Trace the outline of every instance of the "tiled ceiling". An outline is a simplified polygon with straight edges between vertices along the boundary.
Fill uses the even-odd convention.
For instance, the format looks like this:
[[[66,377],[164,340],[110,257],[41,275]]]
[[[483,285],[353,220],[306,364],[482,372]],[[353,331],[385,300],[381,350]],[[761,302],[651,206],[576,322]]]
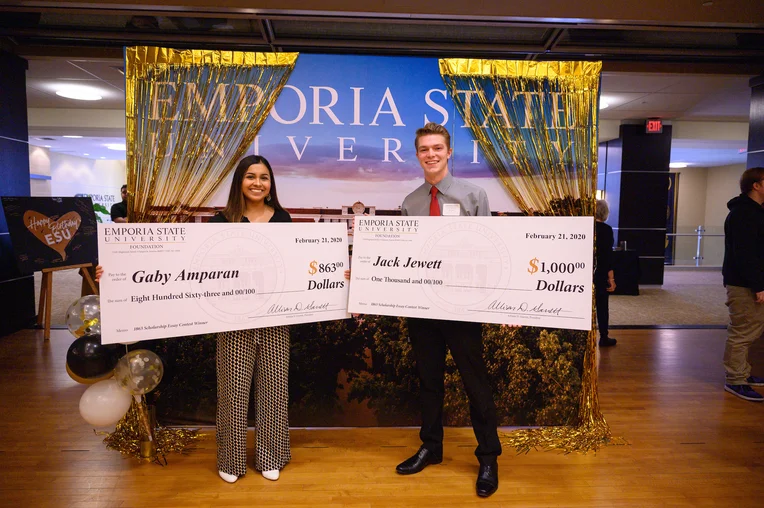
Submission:
[[[27,74],[27,93],[28,107],[37,108],[117,109],[124,109],[125,99],[124,63],[120,60],[64,59],[30,59]],[[104,99],[97,101],[83,101],[64,98],[55,94],[56,87],[65,84],[86,86],[98,90]]]
[[[609,107],[601,112],[601,118],[611,120],[633,120],[655,117],[673,120],[717,121],[747,121],[749,116],[750,100],[749,76],[731,75],[727,76],[711,75],[623,73],[605,72],[602,78],[602,100],[608,103]]]
[[[509,18],[476,18],[467,16],[420,15],[403,17],[381,13],[373,16],[349,13],[323,14],[307,11],[268,11],[256,9],[226,13],[221,6],[215,15],[208,8],[190,7],[172,12],[158,8],[130,12],[122,6],[91,3],[53,2],[9,2],[13,5],[0,5],[0,35],[22,52],[53,45],[120,48],[130,44],[170,45],[176,47],[218,48],[279,51],[436,55],[542,59],[598,59],[606,61],[644,61],[688,63],[760,64],[764,59],[764,7],[753,14],[760,17],[745,24],[706,23],[701,25],[652,24],[626,23],[615,20],[572,20],[549,18],[542,20],[520,20]]]

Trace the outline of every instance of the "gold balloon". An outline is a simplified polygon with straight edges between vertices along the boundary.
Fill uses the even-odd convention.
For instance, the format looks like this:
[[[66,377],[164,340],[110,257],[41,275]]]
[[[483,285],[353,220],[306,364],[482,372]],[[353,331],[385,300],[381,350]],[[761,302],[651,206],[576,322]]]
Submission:
[[[140,349],[131,351],[122,357],[117,364],[114,370],[114,376],[118,383],[133,395],[142,395],[151,391],[160,383],[163,375],[163,365],[162,361],[156,354],[148,350]]]
[[[77,338],[87,335],[101,334],[100,311],[100,299],[98,295],[89,295],[79,299],[72,304],[67,311],[66,316],[66,323],[70,332]]]

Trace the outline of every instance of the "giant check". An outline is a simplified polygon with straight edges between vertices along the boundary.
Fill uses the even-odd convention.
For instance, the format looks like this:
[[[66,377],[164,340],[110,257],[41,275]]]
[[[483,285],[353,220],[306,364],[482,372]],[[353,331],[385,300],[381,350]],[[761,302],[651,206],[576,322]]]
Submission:
[[[295,223],[239,224],[219,223],[218,224],[98,224],[99,262],[105,270],[100,282],[101,294],[102,343],[115,343],[347,318],[347,282],[343,275],[348,261],[347,227],[344,223],[310,224]]]
[[[348,310],[357,313],[590,330],[592,318],[593,238],[593,218],[585,217],[365,217],[355,218],[351,283]]]

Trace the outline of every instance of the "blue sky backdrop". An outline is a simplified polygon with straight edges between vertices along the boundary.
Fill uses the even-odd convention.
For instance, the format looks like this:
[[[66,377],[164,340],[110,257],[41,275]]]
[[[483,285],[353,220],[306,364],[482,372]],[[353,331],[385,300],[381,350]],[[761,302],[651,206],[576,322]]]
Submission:
[[[425,123],[425,114],[431,122],[444,123],[444,114],[427,103],[426,97],[431,89],[430,100],[444,111],[448,118],[445,124],[451,133],[454,152],[451,169],[455,176],[468,178],[486,190],[492,209],[498,211],[516,211],[517,207],[480,153],[477,164],[473,164],[473,143],[471,135],[456,112],[440,75],[437,58],[301,54],[290,78],[250,152],[265,156],[273,165],[280,201],[287,208],[339,208],[359,201],[379,209],[397,209],[406,195],[423,183],[422,171],[415,156],[414,141],[415,131]],[[326,87],[336,91],[337,101],[330,109],[341,124],[336,124],[326,111],[318,111],[318,125],[314,120],[316,87]],[[208,204],[219,207],[225,205],[230,183],[224,181]],[[385,162],[385,138],[392,139],[388,143],[392,149],[400,142],[398,153],[402,162],[392,156]],[[332,102],[332,91],[322,88],[318,93],[320,106]],[[353,160],[340,161],[340,142],[339,138],[356,138],[345,142],[344,158]],[[361,89],[358,112],[354,106],[354,88]],[[393,103],[403,125],[396,125],[396,118],[391,113]],[[285,123],[279,123],[274,116],[274,112]],[[301,95],[305,99],[302,111],[300,100]],[[298,160],[295,149],[303,154]],[[380,110],[375,126],[371,125]],[[389,100],[384,98],[389,88]]]
[[[489,177],[493,175],[480,153],[479,164],[472,164],[473,156],[472,137],[455,110],[439,72],[437,58],[427,58],[304,54],[299,57],[288,84],[301,92],[305,99],[305,110],[299,121],[285,126],[269,116],[260,133],[257,151],[271,161],[280,174],[333,179],[405,180],[421,178],[421,169],[416,159],[413,143],[416,129],[424,125],[425,115],[432,121],[443,123],[444,115],[426,103],[428,90],[437,89],[430,96],[431,101],[445,109],[449,117],[446,126],[451,133],[454,150],[453,171],[459,177]],[[285,88],[274,107],[279,117],[290,122],[300,117],[299,93],[291,88]],[[330,87],[337,92],[337,102],[330,109],[343,125],[337,125],[325,111],[318,111],[319,125],[314,123],[315,91],[312,87]],[[400,162],[392,155],[385,161],[385,138],[399,139],[401,147],[397,152],[404,162]],[[330,105],[333,93],[322,88],[318,92],[320,105]],[[356,139],[344,141],[346,160],[358,156],[354,162],[340,161],[340,137]],[[360,88],[360,107],[355,112],[353,88]],[[304,152],[299,161],[287,136],[293,136],[296,149]],[[395,116],[389,113],[394,105],[404,126],[397,125]],[[389,146],[395,149],[396,141],[389,141]],[[353,125],[356,115],[361,125]],[[371,125],[376,115],[378,125]],[[306,146],[306,136],[312,136]],[[389,88],[388,100],[384,96]]]

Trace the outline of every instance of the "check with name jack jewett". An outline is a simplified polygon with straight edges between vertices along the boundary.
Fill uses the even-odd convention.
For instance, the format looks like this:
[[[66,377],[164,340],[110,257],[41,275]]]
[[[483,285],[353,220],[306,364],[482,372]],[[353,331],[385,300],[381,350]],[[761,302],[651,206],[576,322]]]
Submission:
[[[352,269],[348,311],[358,313],[585,330],[590,330],[592,322],[592,298],[594,223],[592,217],[355,217]]]
[[[181,225],[153,224],[98,224],[99,262],[105,270],[100,285],[102,343],[108,344],[347,318],[348,283],[343,276],[348,264],[347,230],[344,223],[270,223],[264,224],[190,223]]]

